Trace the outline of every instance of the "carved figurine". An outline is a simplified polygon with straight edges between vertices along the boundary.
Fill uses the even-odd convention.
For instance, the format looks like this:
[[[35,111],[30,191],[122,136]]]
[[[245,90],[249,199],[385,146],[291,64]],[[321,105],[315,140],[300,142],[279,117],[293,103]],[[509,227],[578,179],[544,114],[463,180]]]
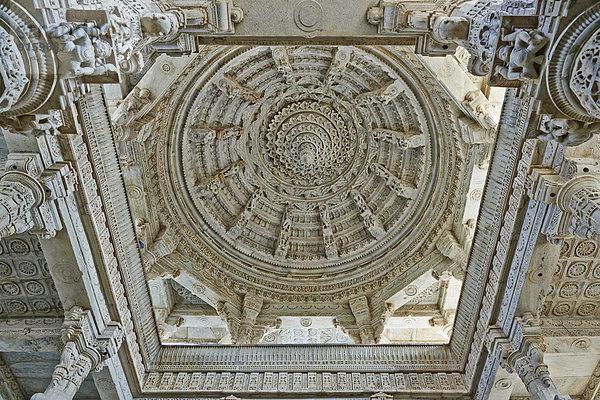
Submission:
[[[361,214],[366,213],[364,212],[370,211],[366,202],[364,198],[361,193],[360,193],[356,190],[352,190],[351,193],[355,203],[359,209]]]
[[[286,211],[282,220],[281,229],[282,234],[289,234],[291,229],[291,224],[292,222],[288,212]]]
[[[436,19],[433,26],[433,34],[442,41],[467,41],[469,34],[470,22],[467,18],[461,17],[442,17]]]
[[[150,96],[151,92],[146,88],[135,87],[132,91],[118,106],[112,117],[114,124],[118,126],[122,126],[128,123],[139,110],[151,102]]]
[[[328,229],[331,229],[327,206],[325,205],[320,205],[319,207],[319,211],[320,217],[322,224],[322,228],[324,231]]]
[[[44,114],[31,114],[29,115],[22,115],[14,117],[0,117],[0,128],[3,128],[14,134],[38,136],[46,133],[53,134],[58,134],[58,128],[61,124],[61,121],[57,120],[54,115]]]
[[[179,22],[177,14],[169,12],[165,13],[151,13],[145,14],[140,17],[140,24],[143,35],[149,37],[160,38],[175,35],[179,29]]]
[[[383,104],[387,104],[394,99],[400,95],[404,90],[403,85],[401,80],[397,79],[378,89],[368,92],[360,94],[356,97],[356,102],[361,105],[372,104],[378,101]]]
[[[506,42],[512,42],[512,44],[502,46],[498,51],[498,58],[506,63],[506,66],[496,66],[496,72],[505,78],[511,80],[526,80],[537,79],[539,76],[539,70],[544,62],[544,49],[550,40],[537,31],[527,31],[522,29],[518,29],[513,32],[503,37],[502,40]]]
[[[120,72],[127,74],[134,74],[140,72],[144,65],[144,60],[141,49],[142,36],[134,29],[132,29],[132,21],[119,15],[118,7],[109,7],[109,14],[113,37],[115,44]]]
[[[217,87],[231,98],[237,97],[243,100],[247,101],[251,103],[256,103],[261,99],[261,95],[253,90],[243,86],[239,83],[230,77],[224,75],[219,79],[217,81]]]
[[[368,9],[367,14],[367,20],[369,24],[377,25],[383,20],[384,14],[383,9],[380,7],[372,7]]]
[[[600,133],[600,122],[587,123],[568,119],[556,118],[547,118],[541,122],[539,139],[545,141],[554,140],[566,146],[576,146],[586,142],[595,134]]]
[[[105,24],[100,27],[96,27],[95,23],[87,23],[80,25],[76,25],[71,23],[63,22],[49,29],[48,33],[51,39],[58,47],[59,71],[60,77],[69,78],[78,77],[84,75],[100,75],[110,72],[117,72],[116,66],[105,61],[112,53],[112,48],[111,44],[100,38],[106,35],[109,29],[109,24]]]

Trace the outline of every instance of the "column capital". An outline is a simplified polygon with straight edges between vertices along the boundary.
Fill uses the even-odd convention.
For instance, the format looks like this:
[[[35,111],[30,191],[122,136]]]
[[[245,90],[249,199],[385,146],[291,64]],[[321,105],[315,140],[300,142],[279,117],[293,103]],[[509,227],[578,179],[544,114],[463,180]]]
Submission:
[[[30,230],[46,238],[52,237],[63,227],[53,200],[67,196],[76,189],[76,177],[70,163],[62,162],[56,163],[45,169],[39,153],[10,153],[5,168],[7,172],[0,176],[0,238]]]
[[[556,196],[556,205],[549,220],[544,227],[544,233],[554,238],[561,238],[573,235],[585,239],[600,240],[600,179],[591,175],[582,175],[571,179],[561,186]]]
[[[516,372],[527,388],[532,400],[570,400],[570,396],[561,395],[550,376],[547,365],[543,361],[545,348],[538,319],[529,313],[515,318],[508,336],[500,326],[489,326],[486,338],[486,345],[488,352],[498,359],[501,366],[511,372]]]
[[[102,369],[106,360],[116,354],[123,340],[123,332],[120,324],[113,321],[109,322],[102,332],[98,331],[90,311],[78,306],[75,306],[65,312],[65,318],[61,331],[61,335],[65,345],[61,355],[60,363],[55,367],[50,385],[43,393],[38,393],[32,396],[32,400],[71,400],[85,379],[91,371]]]

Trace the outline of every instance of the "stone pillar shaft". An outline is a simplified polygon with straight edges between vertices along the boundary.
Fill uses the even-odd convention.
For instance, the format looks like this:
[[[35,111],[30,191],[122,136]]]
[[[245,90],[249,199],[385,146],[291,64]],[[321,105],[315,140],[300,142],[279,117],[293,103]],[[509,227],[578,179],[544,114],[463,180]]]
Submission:
[[[528,313],[520,318],[516,318],[512,327],[510,337],[506,337],[502,328],[496,326],[490,328],[486,342],[489,352],[499,359],[501,366],[511,373],[515,371],[526,387],[532,400],[571,400],[570,396],[561,394],[550,377],[548,368],[543,359],[545,349],[542,339],[539,321],[534,318],[532,314]]]

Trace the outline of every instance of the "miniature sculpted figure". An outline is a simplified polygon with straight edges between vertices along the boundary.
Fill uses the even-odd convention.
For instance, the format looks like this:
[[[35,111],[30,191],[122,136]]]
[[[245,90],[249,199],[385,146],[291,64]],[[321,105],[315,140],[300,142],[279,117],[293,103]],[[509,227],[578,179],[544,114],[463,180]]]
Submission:
[[[529,31],[519,29],[514,32],[504,36],[502,40],[508,42],[512,42],[512,44],[503,46],[498,50],[498,58],[507,63],[507,66],[497,66],[495,71],[505,78],[511,80],[522,80],[537,79],[539,75],[538,68],[544,63],[544,56],[543,51],[550,40],[537,31]]]
[[[470,23],[469,20],[463,17],[440,17],[434,23],[433,32],[441,41],[465,41],[468,39]]]
[[[125,125],[135,114],[138,111],[150,102],[150,98],[151,92],[146,88],[135,87],[129,95],[119,104],[117,109],[113,115],[113,120],[116,126],[120,126]]]
[[[369,210],[365,200],[363,196],[356,190],[352,190],[351,193],[355,203],[359,209],[361,213],[365,213]]]
[[[383,19],[384,16],[383,9],[379,7],[372,7],[368,9],[367,14],[367,19],[370,25],[371,24],[376,25],[380,23]]]
[[[179,22],[176,14],[172,13],[149,13],[140,17],[140,23],[143,35],[145,36],[152,37],[163,37],[176,34],[179,28]]]
[[[48,32],[51,39],[58,47],[59,71],[61,77],[70,78],[86,75],[101,75],[107,72],[117,72],[116,66],[105,62],[105,59],[112,54],[112,46],[100,37],[106,35],[110,26],[106,24],[98,28],[92,23],[86,23],[78,26],[71,23],[63,22],[51,28]]]

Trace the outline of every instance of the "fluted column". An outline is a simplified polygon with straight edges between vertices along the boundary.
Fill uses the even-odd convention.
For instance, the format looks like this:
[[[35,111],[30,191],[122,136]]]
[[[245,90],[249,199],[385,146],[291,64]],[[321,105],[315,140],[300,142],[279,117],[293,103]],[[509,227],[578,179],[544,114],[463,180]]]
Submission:
[[[41,205],[45,197],[43,189],[41,185],[37,180],[22,172],[15,171],[7,173],[0,178],[0,239],[13,234],[22,233],[33,228],[35,224],[32,210]]]
[[[109,323],[102,333],[98,335],[90,312],[77,306],[65,313],[65,320],[62,330],[62,336],[65,346],[61,355],[60,363],[55,367],[50,384],[44,392],[32,395],[32,400],[71,400],[77,392],[83,382],[91,371],[102,369],[104,361],[116,353],[122,341],[122,333],[120,324],[113,322]]]

